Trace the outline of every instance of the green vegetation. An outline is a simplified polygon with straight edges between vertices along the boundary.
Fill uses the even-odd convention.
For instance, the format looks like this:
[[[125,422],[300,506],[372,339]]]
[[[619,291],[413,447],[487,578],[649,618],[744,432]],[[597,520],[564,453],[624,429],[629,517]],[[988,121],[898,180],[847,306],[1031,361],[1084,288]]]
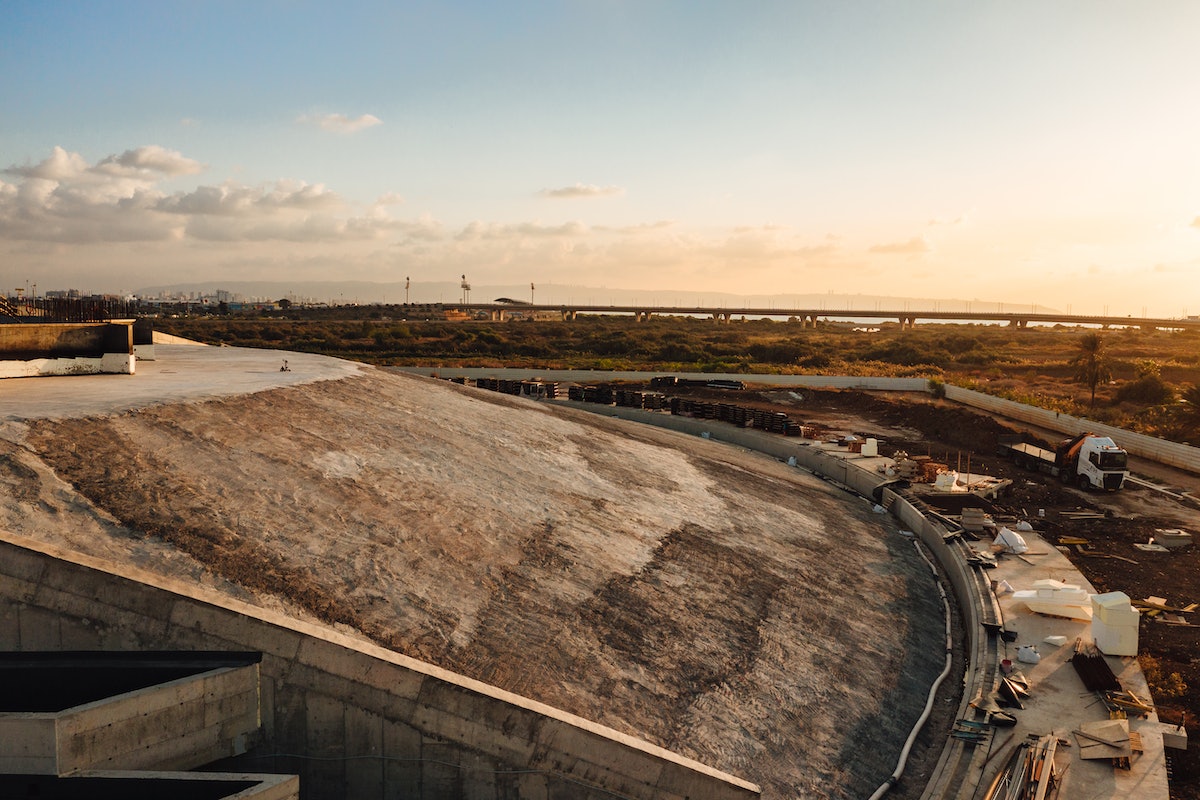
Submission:
[[[1062,327],[1013,328],[981,325],[922,325],[907,331],[892,323],[870,331],[835,322],[808,329],[797,322],[749,320],[720,324],[708,319],[657,317],[641,323],[628,317],[580,316],[576,321],[445,321],[436,309],[395,306],[343,307],[207,317],[166,317],[155,320],[157,330],[210,343],[321,353],[383,365],[511,367],[800,374],[872,375],[925,378],[936,391],[949,383],[1179,441],[1200,441],[1200,333],[1127,329],[1104,331]]]
[[[1091,394],[1090,405],[1094,408],[1097,387],[1100,382],[1112,380],[1112,366],[1105,345],[1105,338],[1098,333],[1087,333],[1079,341],[1079,351],[1070,363],[1075,369],[1075,378],[1089,387]]]

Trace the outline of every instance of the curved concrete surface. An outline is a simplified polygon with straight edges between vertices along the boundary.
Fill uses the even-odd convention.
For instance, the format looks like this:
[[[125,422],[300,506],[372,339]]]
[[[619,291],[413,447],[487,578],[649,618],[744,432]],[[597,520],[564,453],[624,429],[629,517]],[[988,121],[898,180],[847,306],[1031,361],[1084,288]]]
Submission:
[[[252,349],[156,344],[157,360],[138,362],[135,375],[96,375],[8,379],[0,385],[0,421],[87,416],[117,413],[147,406],[238,395],[326,380],[338,379],[356,374],[363,368],[361,364],[319,355]],[[280,371],[286,358],[289,371]]]

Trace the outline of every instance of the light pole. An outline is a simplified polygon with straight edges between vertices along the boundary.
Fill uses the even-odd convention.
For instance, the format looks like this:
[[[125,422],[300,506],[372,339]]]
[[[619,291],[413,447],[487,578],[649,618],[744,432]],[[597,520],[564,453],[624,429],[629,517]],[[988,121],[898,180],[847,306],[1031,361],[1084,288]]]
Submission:
[[[533,282],[530,283],[531,298],[530,305],[534,305],[534,298],[535,286]]]
[[[407,306],[409,303],[410,278],[406,277],[405,292],[405,305]]]

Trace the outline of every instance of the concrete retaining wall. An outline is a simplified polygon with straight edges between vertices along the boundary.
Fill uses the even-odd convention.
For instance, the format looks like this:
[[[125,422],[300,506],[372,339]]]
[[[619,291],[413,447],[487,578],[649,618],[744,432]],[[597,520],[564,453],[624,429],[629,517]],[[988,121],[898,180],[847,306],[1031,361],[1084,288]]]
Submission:
[[[234,668],[223,668],[106,698],[61,711],[29,712],[0,712],[0,773],[62,775],[87,770],[193,769],[223,758],[242,754],[256,738],[260,725],[258,664]]]
[[[134,374],[135,366],[132,323],[0,324],[0,378],[103,373]]]
[[[197,676],[185,678],[73,709],[58,715],[58,775],[81,770],[179,770],[196,768],[220,759],[242,754],[254,741],[259,725],[259,665],[224,669]]]
[[[261,652],[263,745],[227,765],[250,772],[275,771],[299,773],[304,797],[412,798],[578,798],[582,800],[720,798],[743,800],[759,796],[757,786],[632,737],[334,631],[233,601],[187,583],[167,580],[0,532],[0,647],[12,650],[255,650]]]

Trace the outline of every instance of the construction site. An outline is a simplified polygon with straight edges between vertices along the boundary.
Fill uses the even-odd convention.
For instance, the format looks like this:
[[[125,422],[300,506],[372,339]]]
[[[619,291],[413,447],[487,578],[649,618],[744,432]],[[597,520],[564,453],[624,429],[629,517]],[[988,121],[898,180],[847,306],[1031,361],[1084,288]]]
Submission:
[[[963,465],[910,452],[911,468],[891,453],[901,439],[914,452],[912,429],[804,413],[792,432],[780,417],[742,413],[740,425],[693,404],[685,414],[661,408],[520,396],[311,355],[162,344],[130,374],[6,380],[0,406],[0,527],[4,557],[0,649],[17,654],[198,653],[241,653],[234,701],[201,704],[199,733],[154,760],[107,751],[68,763],[31,749],[41,739],[24,735],[34,714],[66,715],[74,706],[0,709],[0,772],[41,776],[28,792],[57,793],[47,781],[137,771],[220,774],[271,797],[1035,797],[1168,797],[1166,750],[1179,747],[1182,730],[1160,722],[1135,658],[1100,654],[1124,703],[1102,700],[1068,664],[1094,663],[1092,622],[1031,612],[1015,595],[1049,579],[1096,596],[1028,508],[1023,552],[995,541],[996,497],[1015,482],[976,462],[937,497],[937,474]],[[149,685],[108,687],[115,698],[195,681],[196,670]],[[933,463],[929,494],[901,491]],[[88,751],[70,737],[45,749]],[[1094,726],[1123,711],[1125,727]],[[995,516],[975,524],[964,505]],[[1034,662],[1015,657],[1029,646],[1041,652]],[[149,736],[135,724],[117,738]]]

